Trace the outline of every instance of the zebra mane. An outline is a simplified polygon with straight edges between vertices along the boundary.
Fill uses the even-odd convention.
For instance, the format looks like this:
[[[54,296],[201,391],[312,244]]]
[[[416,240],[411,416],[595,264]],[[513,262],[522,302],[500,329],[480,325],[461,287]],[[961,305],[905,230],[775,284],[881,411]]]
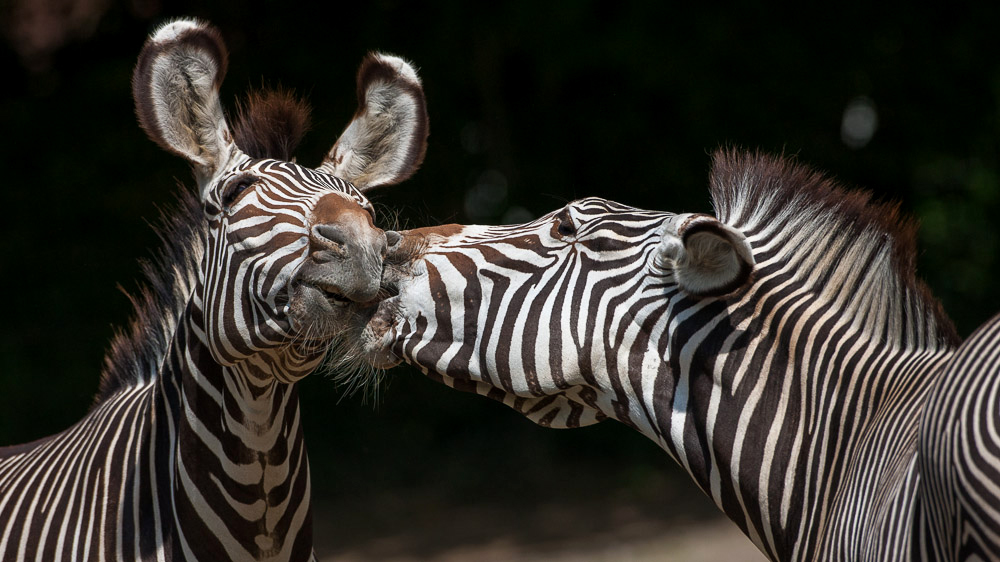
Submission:
[[[146,281],[135,294],[125,293],[135,310],[127,328],[117,330],[106,355],[99,388],[94,404],[99,404],[121,389],[150,383],[158,373],[179,320],[185,309],[198,279],[199,270],[207,240],[207,229],[202,204],[196,195],[189,190],[182,188],[174,212],[161,212],[160,226],[154,228],[162,242],[161,248],[152,259],[141,259],[140,264]]]
[[[136,294],[125,293],[135,310],[127,329],[117,329],[105,358],[99,388],[94,404],[99,404],[121,389],[149,383],[159,370],[178,322],[186,307],[197,281],[207,239],[207,231],[202,203],[194,193],[182,186],[175,211],[161,213],[160,226],[154,227],[162,243],[161,249],[150,259],[139,260],[145,281]],[[309,126],[310,107],[287,90],[275,89],[249,93],[244,102],[237,105],[237,114],[233,123],[234,139],[242,151],[253,158],[290,159]]]
[[[822,232],[826,236],[846,241],[862,255],[874,256],[886,251],[891,270],[906,292],[916,296],[936,326],[939,339],[947,345],[961,342],[952,322],[930,290],[916,275],[916,236],[918,223],[900,211],[899,204],[873,201],[870,192],[846,189],[825,175],[788,158],[722,148],[714,154],[710,185],[711,197],[718,217],[721,221],[749,232],[765,232],[778,237],[789,237],[802,232]],[[828,279],[837,268],[835,264],[826,274]]]
[[[244,102],[237,104],[237,115],[234,125],[234,140],[241,150],[253,158],[270,158],[284,160],[292,160],[294,152],[308,129],[311,111],[308,104],[288,90],[278,88],[249,93]]]

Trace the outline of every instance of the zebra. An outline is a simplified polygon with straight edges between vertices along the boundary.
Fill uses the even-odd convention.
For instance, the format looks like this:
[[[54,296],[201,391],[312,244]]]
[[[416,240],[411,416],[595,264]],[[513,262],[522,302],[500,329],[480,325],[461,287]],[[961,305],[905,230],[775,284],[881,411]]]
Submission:
[[[353,361],[378,297],[385,250],[400,239],[398,233],[377,228],[367,189],[404,180],[420,165],[426,148],[427,116],[422,86],[412,66],[396,56],[370,53],[358,71],[359,110],[320,165],[314,170],[292,162],[291,156],[307,125],[308,107],[286,90],[252,93],[229,126],[218,95],[229,57],[219,30],[199,20],[181,19],[157,27],[143,46],[132,80],[138,121],[153,141],[192,164],[198,193],[183,192],[159,231],[165,245],[156,259],[143,265],[149,286],[131,297],[136,312],[130,326],[113,338],[93,406],[83,419],[63,432],[30,443],[0,448],[0,560],[313,560],[309,471],[295,383],[317,368],[332,345],[336,360]]]
[[[915,272],[915,223],[891,204],[879,203],[790,158],[724,148],[714,155],[709,187],[716,215],[643,210],[599,198],[582,199],[527,224],[504,226],[443,225],[403,232],[403,240],[387,259],[386,287],[399,294],[382,302],[369,327],[381,338],[366,350],[371,361],[385,369],[404,360],[445,385],[499,400],[544,427],[579,427],[612,418],[640,432],[663,448],[731,520],[772,560],[1000,560],[1000,316],[962,343],[951,321]]]

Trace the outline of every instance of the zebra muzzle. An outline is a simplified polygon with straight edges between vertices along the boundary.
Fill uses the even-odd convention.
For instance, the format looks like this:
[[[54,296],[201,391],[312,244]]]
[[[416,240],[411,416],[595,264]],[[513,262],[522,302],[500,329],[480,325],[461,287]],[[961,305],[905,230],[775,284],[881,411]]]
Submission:
[[[319,279],[309,275],[299,275],[289,286],[288,314],[293,330],[303,334],[308,334],[312,337],[323,338],[353,330],[361,330],[364,321],[357,317],[369,317],[368,309],[374,310],[378,295],[378,284],[363,284],[359,287],[337,283],[330,280]]]

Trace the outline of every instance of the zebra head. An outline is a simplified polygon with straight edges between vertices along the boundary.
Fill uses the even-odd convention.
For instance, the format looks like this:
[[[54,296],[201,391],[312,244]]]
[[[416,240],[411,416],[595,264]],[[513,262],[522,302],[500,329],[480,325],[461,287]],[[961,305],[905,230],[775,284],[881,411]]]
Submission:
[[[399,295],[384,301],[369,327],[379,345],[369,349],[370,360],[385,367],[406,359],[443,383],[499,399],[545,426],[577,426],[598,421],[608,415],[597,402],[597,390],[618,361],[642,362],[647,349],[640,341],[630,355],[614,352],[622,343],[608,334],[649,331],[643,324],[649,310],[661,308],[667,300],[716,298],[734,292],[748,282],[755,262],[743,233],[710,216],[641,210],[599,198],[582,199],[527,224],[506,226],[442,226],[409,231],[388,260],[386,280],[398,287]]]
[[[386,247],[400,238],[395,232],[385,232],[374,225],[374,209],[364,193],[370,188],[400,182],[414,172],[422,160],[426,144],[427,118],[421,85],[413,68],[400,58],[370,53],[358,72],[359,110],[321,164],[314,170],[295,163],[291,154],[305,129],[308,110],[288,94],[280,92],[252,96],[230,129],[218,95],[227,65],[227,52],[217,29],[196,20],[179,20],[162,26],[149,38],[139,58],[132,83],[139,121],[149,136],[160,146],[185,158],[192,165],[204,214],[205,246],[194,296],[200,310],[202,328],[214,359],[227,366],[264,351],[282,350],[281,368],[271,369],[293,379],[312,371],[333,339],[357,337],[364,323],[361,319],[377,298]]]

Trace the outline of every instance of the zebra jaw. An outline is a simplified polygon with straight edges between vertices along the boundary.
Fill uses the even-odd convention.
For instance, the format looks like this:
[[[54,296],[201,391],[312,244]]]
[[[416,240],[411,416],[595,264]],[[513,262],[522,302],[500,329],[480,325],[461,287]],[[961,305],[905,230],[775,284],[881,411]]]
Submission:
[[[342,308],[350,305],[353,301],[347,297],[335,286],[330,284],[319,283],[301,282],[305,285],[322,293],[331,306],[338,308]]]

